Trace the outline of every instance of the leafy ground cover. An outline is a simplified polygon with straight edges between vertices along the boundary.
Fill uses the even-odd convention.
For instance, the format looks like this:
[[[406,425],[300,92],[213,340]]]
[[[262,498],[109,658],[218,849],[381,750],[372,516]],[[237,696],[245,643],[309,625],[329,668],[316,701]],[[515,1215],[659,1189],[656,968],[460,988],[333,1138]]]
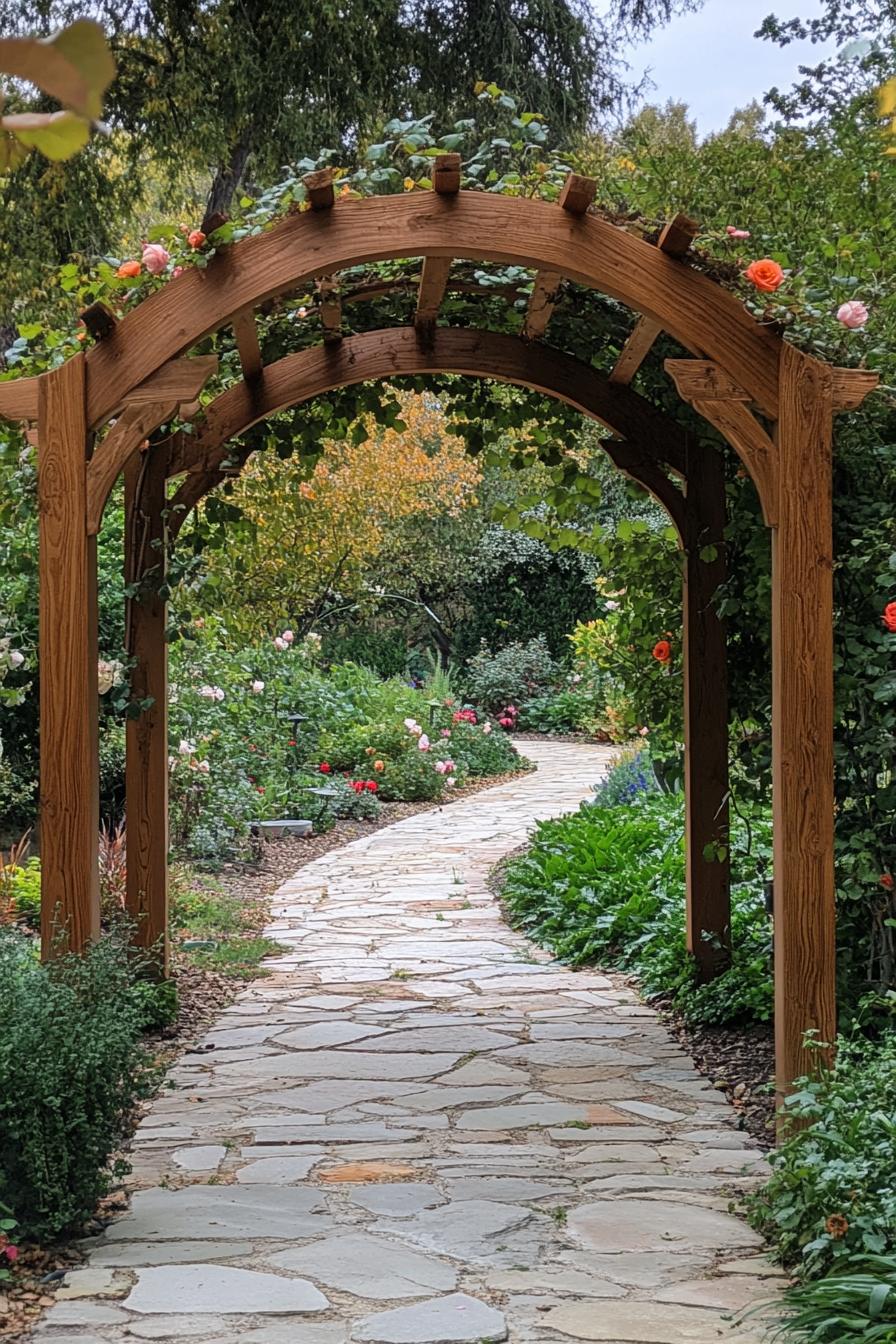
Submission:
[[[772,1011],[771,931],[764,904],[763,884],[770,857],[770,821],[760,814],[747,825],[738,819],[733,829],[732,936],[734,952],[731,968],[711,984],[699,985],[685,945],[683,798],[659,792],[646,748],[639,753],[628,753],[596,795],[575,813],[537,825],[527,852],[507,865],[502,893],[509,918],[535,941],[572,965],[594,962],[636,972],[648,996],[663,996],[687,1023],[718,1024],[768,1021]]]

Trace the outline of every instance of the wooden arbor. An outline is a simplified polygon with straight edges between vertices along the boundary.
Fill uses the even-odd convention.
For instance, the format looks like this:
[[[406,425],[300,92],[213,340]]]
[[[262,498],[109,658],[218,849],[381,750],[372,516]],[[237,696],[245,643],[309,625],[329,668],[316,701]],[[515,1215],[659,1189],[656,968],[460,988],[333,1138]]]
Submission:
[[[229,249],[156,292],[118,324],[102,311],[85,315],[97,344],[41,378],[0,385],[0,416],[37,422],[41,547],[41,786],[45,948],[57,925],[75,948],[97,933],[97,754],[96,535],[107,492],[122,471],[126,481],[129,576],[135,581],[164,563],[165,530],[241,459],[223,444],[265,415],[346,382],[434,370],[508,379],[559,396],[602,420],[620,440],[606,444],[613,457],[662,501],[676,521],[687,555],[688,884],[691,946],[704,956],[703,930],[714,934],[725,955],[727,878],[721,865],[706,864],[701,844],[717,834],[727,795],[722,732],[705,732],[722,697],[723,636],[709,603],[722,571],[718,542],[724,521],[721,471],[715,453],[697,451],[626,386],[662,330],[692,357],[666,362],[682,397],[729,440],[755,482],[773,539],[773,710],[777,1068],[782,1088],[808,1065],[802,1035],[810,1028],[829,1041],[835,1030],[834,963],[831,425],[833,412],[857,406],[875,383],[872,375],[822,366],[752,320],[736,298],[686,264],[693,227],[679,217],[652,247],[589,212],[594,184],[571,176],[558,206],[460,190],[457,157],[435,161],[433,193],[334,202],[332,183],[316,174],[308,183],[310,208]],[[135,695],[154,703],[128,732],[129,903],[148,944],[164,929],[167,746],[163,604],[142,590],[130,613],[130,648],[136,660]],[[536,274],[521,339],[436,327],[454,257],[527,267]],[[609,379],[541,344],[562,284],[569,281],[604,292],[640,314]],[[423,258],[415,326],[342,341],[339,290],[332,278],[348,267],[390,258]],[[321,280],[324,346],[265,368],[252,315],[258,304]],[[195,399],[212,366],[189,352],[207,333],[230,326],[235,333],[244,379],[210,405],[200,430],[141,453],[147,434]],[[165,479],[187,473],[169,504]],[[114,416],[115,422],[93,452],[94,437]]]

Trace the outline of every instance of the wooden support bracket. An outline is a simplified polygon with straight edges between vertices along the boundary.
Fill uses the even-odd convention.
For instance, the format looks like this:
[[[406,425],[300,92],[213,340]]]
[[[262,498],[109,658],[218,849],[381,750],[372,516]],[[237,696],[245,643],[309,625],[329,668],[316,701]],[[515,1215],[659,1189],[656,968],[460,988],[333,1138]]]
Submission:
[[[563,282],[563,276],[556,272],[544,270],[537,272],[528,305],[522,332],[523,338],[530,341],[542,338],[551,319]]]
[[[87,464],[86,523],[88,536],[98,535],[100,529],[105,503],[119,475],[152,431],[170,419],[176,413],[176,402],[162,403],[140,403],[128,406],[111,427]]]
[[[28,421],[36,421],[38,417],[38,380],[35,376],[0,382],[0,418],[11,422]]]
[[[125,405],[174,401],[178,404],[194,401],[205,384],[218,370],[218,358],[215,354],[173,359],[161,367],[150,377],[130,391],[124,398]]]
[[[681,397],[720,432],[736,451],[752,477],[758,493],[766,524],[772,528],[778,525],[779,503],[778,454],[774,442],[750,410],[748,394],[734,383],[723,370],[709,360],[666,360],[665,365]]]

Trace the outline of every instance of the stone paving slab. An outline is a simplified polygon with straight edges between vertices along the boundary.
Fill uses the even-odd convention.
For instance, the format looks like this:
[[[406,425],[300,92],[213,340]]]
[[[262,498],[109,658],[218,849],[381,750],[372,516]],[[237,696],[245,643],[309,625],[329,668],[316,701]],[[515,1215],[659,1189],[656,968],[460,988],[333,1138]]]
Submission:
[[[730,1212],[730,1196],[762,1176],[763,1157],[735,1126],[735,1116],[622,977],[563,967],[505,926],[486,882],[490,867],[521,844],[536,820],[576,808],[605,768],[610,752],[602,747],[552,742],[524,745],[539,770],[462,802],[416,815],[310,863],[276,893],[268,933],[287,948],[174,1068],[135,1136],[132,1208],[90,1243],[90,1266],[72,1272],[37,1335],[44,1344],[177,1344],[572,1344],[576,1339],[604,1344],[756,1344],[762,1330],[738,1313],[773,1296],[780,1282],[751,1229]]]

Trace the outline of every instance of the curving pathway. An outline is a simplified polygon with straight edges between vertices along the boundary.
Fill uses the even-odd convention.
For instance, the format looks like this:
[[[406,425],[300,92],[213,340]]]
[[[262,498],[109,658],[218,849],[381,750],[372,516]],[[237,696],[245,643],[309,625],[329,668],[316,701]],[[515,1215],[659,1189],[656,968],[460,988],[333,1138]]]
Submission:
[[[137,1132],[132,1209],[91,1244],[90,1266],[72,1273],[38,1335],[61,1344],[162,1340],[254,1344],[570,1344],[574,1340],[651,1344],[746,1343],[762,1337],[758,1325],[730,1325],[730,1314],[772,1295],[775,1279],[753,1232],[729,1212],[729,1190],[755,1179],[761,1156],[736,1129],[726,1100],[703,1081],[657,1018],[618,976],[568,971],[506,927],[485,882],[492,864],[521,844],[534,821],[575,807],[607,764],[607,749],[573,744],[525,744],[539,771],[447,808],[416,815],[309,864],[279,890],[270,931],[287,949],[176,1068]]]

